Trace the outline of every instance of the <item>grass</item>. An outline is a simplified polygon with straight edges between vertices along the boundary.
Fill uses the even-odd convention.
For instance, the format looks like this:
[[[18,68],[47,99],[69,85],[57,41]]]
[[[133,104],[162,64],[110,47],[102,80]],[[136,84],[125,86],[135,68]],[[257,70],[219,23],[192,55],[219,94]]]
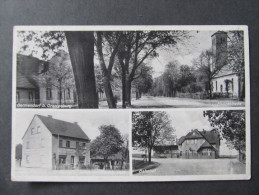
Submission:
[[[134,158],[133,163],[133,174],[139,173],[139,172],[144,170],[144,171],[153,169],[157,168],[160,164],[156,162],[152,162],[150,163],[146,161],[140,160],[135,160]]]

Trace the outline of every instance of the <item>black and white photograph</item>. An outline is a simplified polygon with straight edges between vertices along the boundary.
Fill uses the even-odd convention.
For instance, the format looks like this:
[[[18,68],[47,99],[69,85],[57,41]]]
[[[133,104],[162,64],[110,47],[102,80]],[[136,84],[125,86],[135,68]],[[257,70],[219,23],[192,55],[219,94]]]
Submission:
[[[14,164],[13,174],[12,176],[13,180],[22,180],[23,177],[33,181],[33,178],[42,178],[47,177],[51,180],[56,177],[60,180],[70,177],[78,177],[84,180],[84,177],[101,176],[114,176],[129,175],[130,164],[129,163],[129,117],[128,113],[122,112],[118,112],[114,113],[106,112],[101,113],[97,112],[78,112],[70,113],[57,111],[53,112],[41,111],[17,111],[17,116],[15,124],[14,140],[13,144],[15,156],[13,156]]]
[[[246,115],[244,110],[192,110],[190,111],[136,111],[132,113],[132,142],[133,150],[132,152],[133,174],[137,176],[172,176],[187,175],[191,176],[196,175],[227,175],[231,176],[236,175],[245,178],[249,177],[249,161],[246,160],[249,158],[247,139],[248,134],[246,130]]]
[[[93,108],[113,109],[138,108],[189,108],[212,107],[244,107],[249,85],[249,80],[246,76],[249,66],[244,51],[248,49],[246,43],[247,39],[246,28],[240,27],[226,28],[218,26],[210,28],[201,28],[197,26],[192,28],[176,27],[145,28],[141,27],[128,27],[112,27],[65,28],[59,27],[32,27],[15,26],[14,31],[14,58],[16,101],[16,108],[78,108],[82,109]]]
[[[146,181],[224,180],[250,179],[250,98],[248,36],[247,26],[15,26],[13,37],[13,71],[12,160],[12,181],[83,181],[87,182]]]

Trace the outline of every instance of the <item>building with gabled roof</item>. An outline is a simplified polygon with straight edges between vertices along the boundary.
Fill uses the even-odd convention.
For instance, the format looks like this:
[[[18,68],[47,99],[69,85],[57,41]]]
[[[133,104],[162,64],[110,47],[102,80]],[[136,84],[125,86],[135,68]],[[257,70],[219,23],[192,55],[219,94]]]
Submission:
[[[34,167],[54,169],[70,169],[79,168],[90,164],[90,140],[89,138],[78,124],[55,119],[50,115],[49,116],[35,115],[32,120],[23,137],[22,160],[22,167]]]
[[[45,83],[41,81],[40,76],[48,71],[49,63],[48,61],[44,61],[34,57],[20,54],[17,54],[17,61],[16,84],[16,104],[26,104],[30,105],[34,104],[41,105],[38,107],[44,107],[43,104],[44,104],[46,108],[48,104],[52,105],[56,105],[60,104],[60,98],[61,98],[61,104],[76,105],[75,88],[73,87],[62,88],[61,94],[59,87],[53,85],[51,81]]]
[[[240,80],[237,72],[233,71],[232,65],[228,63],[228,44],[227,42],[228,36],[227,32],[222,31],[218,31],[211,36],[212,40],[213,64],[212,62],[211,66],[211,70],[213,71],[219,67],[221,67],[219,72],[215,75],[211,82],[212,88],[212,93],[214,97],[223,97],[236,98],[239,96],[240,86]]]
[[[202,130],[204,131],[199,131],[196,129],[194,129],[185,136],[182,136],[178,141],[178,146],[180,157],[185,158],[218,158],[219,154],[220,139],[219,134],[215,129],[208,131]]]

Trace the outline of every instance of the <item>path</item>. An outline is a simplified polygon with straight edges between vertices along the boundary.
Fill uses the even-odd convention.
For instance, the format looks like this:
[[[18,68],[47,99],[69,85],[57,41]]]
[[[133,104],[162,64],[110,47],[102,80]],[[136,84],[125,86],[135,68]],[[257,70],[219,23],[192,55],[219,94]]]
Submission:
[[[154,162],[158,162],[160,165],[155,169],[151,171],[144,171],[135,175],[188,175],[192,175],[225,174],[245,174],[245,164],[240,163],[237,159],[174,159],[168,158],[166,159],[153,159]]]

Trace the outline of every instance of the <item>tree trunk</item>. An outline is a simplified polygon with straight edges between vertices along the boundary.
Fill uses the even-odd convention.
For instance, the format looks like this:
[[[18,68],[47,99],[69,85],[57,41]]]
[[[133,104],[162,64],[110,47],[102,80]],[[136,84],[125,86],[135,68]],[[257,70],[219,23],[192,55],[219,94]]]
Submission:
[[[127,81],[126,92],[126,101],[128,106],[131,106],[131,81],[129,80]]]
[[[95,80],[94,65],[94,39],[93,32],[88,31],[65,31],[67,42],[69,52],[73,69],[75,80],[76,88],[78,99],[78,104],[79,108],[98,108],[98,100]]]
[[[212,92],[211,87],[211,83],[210,79],[208,83],[209,87],[208,85],[209,89],[209,99],[212,99]]]
[[[113,93],[110,82],[110,78],[108,76],[104,76],[104,86],[105,94],[107,99],[108,107],[111,108],[116,108],[116,103],[114,98]]]
[[[240,101],[244,101],[245,95],[245,77],[244,73],[240,73],[239,76],[239,92],[238,97]]]
[[[59,104],[61,107],[62,101],[62,86],[61,88],[62,81],[63,80],[59,79]]]
[[[125,68],[122,68],[122,108],[126,108],[126,72]]]
[[[148,162],[151,163],[151,151],[152,151],[150,147],[148,147]]]

